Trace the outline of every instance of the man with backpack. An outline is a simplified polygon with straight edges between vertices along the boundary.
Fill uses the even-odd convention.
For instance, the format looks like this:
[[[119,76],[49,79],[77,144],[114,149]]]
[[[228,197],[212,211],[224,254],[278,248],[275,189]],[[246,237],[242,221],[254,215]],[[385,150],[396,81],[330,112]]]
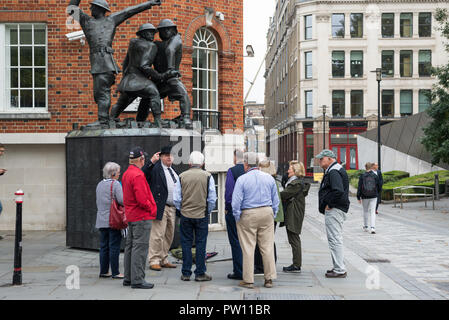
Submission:
[[[371,234],[375,234],[375,227],[376,207],[381,186],[378,175],[376,175],[373,171],[374,164],[369,162],[365,164],[366,172],[359,177],[357,196],[358,201],[363,205],[363,213],[364,223],[363,230],[366,232],[370,231]],[[371,227],[369,229],[368,223]]]
[[[343,249],[343,224],[346,218],[350,203],[349,198],[349,179],[344,167],[337,162],[335,153],[330,150],[326,149],[316,156],[319,161],[319,165],[325,172],[320,185],[319,194],[319,212],[325,215],[325,224],[329,246],[333,263],[333,268],[325,273],[326,278],[345,278],[347,274],[344,262]]]

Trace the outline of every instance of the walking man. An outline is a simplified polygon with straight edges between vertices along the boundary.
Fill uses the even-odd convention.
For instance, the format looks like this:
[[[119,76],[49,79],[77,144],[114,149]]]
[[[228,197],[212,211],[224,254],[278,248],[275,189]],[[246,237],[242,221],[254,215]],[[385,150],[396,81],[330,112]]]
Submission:
[[[358,201],[363,205],[363,215],[364,221],[363,230],[366,232],[370,231],[371,234],[376,234],[375,229],[376,207],[378,201],[378,197],[380,189],[381,188],[379,178],[374,172],[374,164],[368,162],[365,166],[366,170],[364,174],[360,175],[358,184],[357,197]]]
[[[253,288],[254,278],[254,256],[256,243],[258,244],[262,257],[264,269],[265,287],[270,288],[274,285],[272,281],[276,278],[276,273],[274,253],[274,219],[277,213],[279,204],[279,198],[274,178],[267,173],[259,171],[257,154],[253,152],[244,153],[244,166],[246,174],[240,176],[235,185],[232,201],[233,214],[237,223],[237,229],[243,255],[243,280],[238,285],[247,288]]]
[[[243,162],[243,151],[235,148],[234,153],[234,166],[228,170],[226,177],[225,192],[225,208],[226,212],[225,217],[228,237],[231,249],[233,264],[233,272],[226,276],[230,279],[242,280],[242,251],[239,240],[237,230],[235,218],[234,219],[232,208],[232,196],[237,179],[245,173]]]
[[[325,223],[328,241],[329,246],[333,263],[333,268],[326,273],[326,277],[331,278],[345,278],[347,274],[344,262],[343,249],[343,224],[346,218],[350,203],[349,198],[349,180],[346,171],[336,160],[336,155],[330,150],[326,149],[316,156],[319,160],[320,167],[325,170],[319,191],[319,212],[325,215]]]
[[[383,176],[381,170],[379,170],[379,166],[378,163],[373,163],[373,168],[372,172],[376,174],[377,175],[379,179],[379,183],[380,187],[377,200],[376,207],[376,214],[378,214],[378,209],[380,202],[381,204],[382,191],[383,183],[384,185]]]
[[[86,37],[87,43],[89,44],[90,54],[91,73],[93,78],[93,87],[94,99],[98,106],[98,121],[90,124],[86,127],[102,127],[107,128],[109,123],[109,112],[111,101],[111,87],[115,82],[115,77],[120,71],[113,57],[114,51],[112,47],[112,43],[118,26],[131,17],[156,5],[161,5],[160,0],[148,1],[144,3],[129,7],[121,11],[106,16],[106,12],[111,12],[109,5],[106,0],[94,0],[90,2],[92,17],[83,12],[79,7],[81,0],[70,0],[67,13],[79,22]]]
[[[209,281],[213,278],[206,273],[206,247],[208,231],[209,217],[210,212],[215,208],[217,198],[215,188],[215,183],[212,175],[208,172],[202,169],[204,162],[204,155],[198,151],[193,151],[190,156],[189,162],[190,169],[180,174],[179,178],[175,186],[175,191],[173,196],[173,200],[176,207],[181,212],[180,229],[180,234],[183,260],[181,281],[190,281],[192,262],[192,253],[191,251],[194,238],[196,247],[196,258],[195,281]]]
[[[141,169],[144,172],[157,206],[157,214],[156,218],[152,223],[152,227],[149,244],[149,259],[150,269],[161,272],[161,268],[176,268],[176,265],[172,264],[168,261],[168,253],[174,237],[175,226],[176,208],[173,201],[173,194],[175,185],[179,179],[178,175],[172,167],[173,159],[171,152],[171,146],[164,146],[161,151],[153,155],[150,162]]]
[[[128,234],[126,241],[124,259],[124,280],[123,285],[127,286],[131,285],[132,288],[151,289],[154,285],[145,281],[145,267],[148,254],[149,242],[151,226],[151,220],[155,219],[157,211],[157,207],[144,174],[141,169],[145,163],[145,157],[144,152],[140,147],[136,147],[129,153],[129,161],[130,165],[124,174],[122,179],[123,187],[123,194],[126,217],[128,222]]]
[[[0,145],[0,157],[3,156],[3,155],[5,151],[5,147],[1,142]],[[5,174],[7,170],[5,169],[0,168],[0,176],[1,176]],[[0,202],[0,215],[2,211],[3,210],[1,200]],[[2,238],[4,237],[0,235],[0,240],[4,239]]]

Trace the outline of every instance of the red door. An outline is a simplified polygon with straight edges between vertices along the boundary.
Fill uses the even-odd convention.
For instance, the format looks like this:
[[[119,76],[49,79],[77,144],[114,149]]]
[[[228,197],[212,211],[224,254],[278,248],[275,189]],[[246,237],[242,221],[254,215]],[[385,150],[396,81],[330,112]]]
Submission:
[[[357,145],[334,145],[333,147],[332,145],[332,150],[337,156],[337,161],[340,163],[344,166],[346,170],[358,170],[358,164]]]

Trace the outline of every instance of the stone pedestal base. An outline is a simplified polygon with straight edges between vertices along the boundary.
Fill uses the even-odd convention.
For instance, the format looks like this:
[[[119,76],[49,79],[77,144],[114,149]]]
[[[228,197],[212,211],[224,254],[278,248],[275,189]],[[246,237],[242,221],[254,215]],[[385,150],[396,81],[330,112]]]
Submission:
[[[70,247],[86,249],[99,249],[99,232],[95,227],[97,211],[96,200],[96,186],[103,178],[102,170],[105,164],[110,161],[118,163],[121,167],[121,175],[125,172],[129,165],[128,155],[130,150],[136,146],[142,147],[148,155],[148,162],[154,153],[160,151],[162,146],[169,145],[174,146],[172,150],[175,154],[174,167],[180,173],[188,168],[188,161],[190,153],[195,150],[200,151],[204,149],[200,134],[192,130],[172,129],[143,128],[141,129],[117,129],[95,130],[71,131],[66,138],[66,164],[67,206],[66,210],[67,214],[66,245]]]

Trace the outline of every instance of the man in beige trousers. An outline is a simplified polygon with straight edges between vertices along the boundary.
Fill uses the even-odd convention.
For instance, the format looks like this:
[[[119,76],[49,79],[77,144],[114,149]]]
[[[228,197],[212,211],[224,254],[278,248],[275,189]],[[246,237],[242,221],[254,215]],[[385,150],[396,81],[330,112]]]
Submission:
[[[149,244],[149,262],[151,270],[159,271],[163,268],[176,268],[176,266],[168,261],[168,253],[174,237],[176,209],[173,200],[173,193],[174,187],[179,178],[172,166],[174,158],[171,152],[171,146],[163,146],[161,151],[153,155],[150,162],[145,165],[142,169],[146,176],[149,185],[157,206],[157,215],[155,220],[153,220]]]
[[[254,278],[254,255],[256,243],[258,244],[262,257],[264,268],[265,287],[270,288],[274,285],[272,281],[276,278],[276,273],[274,253],[274,219],[278,210],[279,200],[275,180],[268,174],[263,172],[258,169],[258,158],[256,153],[249,152],[244,154],[244,168],[246,173],[238,178],[232,196],[232,204],[233,214],[237,224],[237,231],[243,255],[243,280],[238,285],[247,288],[253,288]]]

